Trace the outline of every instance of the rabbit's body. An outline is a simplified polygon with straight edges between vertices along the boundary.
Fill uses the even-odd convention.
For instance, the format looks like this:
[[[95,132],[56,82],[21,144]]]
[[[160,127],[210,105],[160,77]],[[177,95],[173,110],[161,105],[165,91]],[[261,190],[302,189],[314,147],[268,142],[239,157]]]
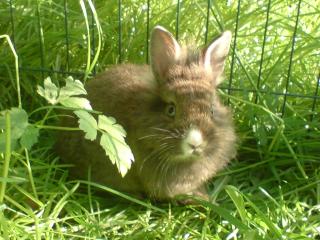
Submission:
[[[122,178],[115,167],[107,158],[104,151],[97,142],[92,142],[84,139],[80,133],[65,132],[59,137],[58,150],[64,161],[76,165],[72,170],[75,177],[86,178],[88,173],[91,168],[91,180],[119,190],[136,194],[145,194],[156,199],[170,199],[182,194],[195,194],[206,198],[205,184],[216,172],[224,167],[235,154],[235,136],[230,113],[226,107],[222,106],[216,94],[216,87],[219,82],[225,56],[230,46],[209,49],[216,41],[205,51],[216,51],[216,68],[207,68],[208,61],[212,62],[214,57],[210,59],[206,54],[189,52],[180,48],[171,35],[159,26],[154,31],[151,41],[151,57],[152,67],[126,64],[116,66],[101,74],[87,84],[88,99],[95,110],[100,111],[109,116],[113,116],[125,129],[127,133],[126,141],[132,149],[135,159],[134,163],[126,176]],[[230,40],[226,39],[228,46]]]

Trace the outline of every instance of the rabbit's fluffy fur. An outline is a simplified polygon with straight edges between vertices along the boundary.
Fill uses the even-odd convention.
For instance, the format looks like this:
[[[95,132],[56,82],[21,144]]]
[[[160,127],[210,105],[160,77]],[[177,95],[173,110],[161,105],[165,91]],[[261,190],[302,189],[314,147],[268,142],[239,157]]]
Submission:
[[[76,132],[64,132],[60,134],[58,141],[58,151],[63,161],[75,165],[71,170],[73,177],[87,179],[89,168],[91,172],[91,180],[121,191],[139,195],[143,194],[157,200],[169,200],[181,195],[196,195],[206,199],[207,195],[205,184],[211,178],[235,156],[236,150],[236,138],[230,112],[226,107],[222,105],[216,93],[216,87],[221,82],[225,59],[228,53],[231,39],[231,33],[226,31],[206,48],[200,51],[189,50],[181,47],[170,33],[163,28],[158,26],[152,31],[150,46],[150,56],[151,66],[141,65],[124,64],[115,66],[88,82],[86,86],[88,97],[94,109],[102,112],[108,116],[113,116],[125,129],[127,133],[126,141],[130,146],[135,157],[135,161],[126,176],[122,178],[117,169],[107,158],[104,151],[97,142],[93,142],[84,139],[83,134]],[[63,122],[70,127],[70,121]]]

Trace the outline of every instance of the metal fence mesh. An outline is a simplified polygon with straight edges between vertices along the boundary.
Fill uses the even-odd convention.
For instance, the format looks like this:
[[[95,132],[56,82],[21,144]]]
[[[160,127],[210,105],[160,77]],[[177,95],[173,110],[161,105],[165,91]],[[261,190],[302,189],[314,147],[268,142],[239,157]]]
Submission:
[[[104,33],[104,45],[98,63],[91,74],[100,71],[105,65],[125,62],[148,63],[148,48],[150,29],[158,23],[163,25],[173,31],[177,39],[195,38],[197,44],[207,44],[214,35],[225,29],[233,30],[232,49],[226,71],[227,80],[221,88],[229,94],[266,107],[282,117],[292,108],[308,110],[308,120],[312,122],[317,117],[320,81],[318,60],[319,56],[319,40],[313,35],[316,27],[307,32],[305,25],[313,17],[319,17],[317,0],[313,5],[304,0],[283,2],[274,0],[250,2],[240,0],[236,1],[226,1],[218,3],[212,0],[202,1],[165,1],[161,2],[149,0],[143,1],[101,1],[95,0],[96,12],[101,20]],[[9,34],[19,55],[20,63],[20,71],[23,78],[37,83],[49,75],[60,76],[70,75],[83,76],[86,62],[86,37],[84,23],[78,1],[63,0],[57,1],[26,1],[8,0],[0,2],[0,34]],[[8,54],[2,46],[0,69],[3,79],[10,79],[14,68]],[[97,31],[93,15],[90,12],[91,50],[91,57],[95,55]],[[34,91],[29,86],[25,86],[26,93],[33,95]],[[4,91],[13,90],[7,84],[0,89]],[[304,65],[307,69],[300,69],[301,61],[305,61]],[[302,42],[308,39],[307,43]]]

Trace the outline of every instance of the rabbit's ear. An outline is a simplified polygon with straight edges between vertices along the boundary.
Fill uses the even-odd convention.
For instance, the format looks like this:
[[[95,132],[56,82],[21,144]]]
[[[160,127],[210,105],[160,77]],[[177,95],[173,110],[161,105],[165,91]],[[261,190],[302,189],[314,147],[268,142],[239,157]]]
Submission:
[[[176,62],[179,58],[181,51],[181,47],[175,39],[172,34],[162,27],[157,25],[153,30],[151,37],[150,50],[151,65],[153,70],[154,74],[161,79],[165,78],[165,77],[170,66]]]
[[[222,80],[220,77],[223,71],[224,67],[224,63],[229,51],[232,35],[230,31],[225,31],[227,32],[224,32],[207,47],[204,51],[204,60],[203,58],[204,63],[204,67],[214,75],[215,79],[215,85],[219,85]]]

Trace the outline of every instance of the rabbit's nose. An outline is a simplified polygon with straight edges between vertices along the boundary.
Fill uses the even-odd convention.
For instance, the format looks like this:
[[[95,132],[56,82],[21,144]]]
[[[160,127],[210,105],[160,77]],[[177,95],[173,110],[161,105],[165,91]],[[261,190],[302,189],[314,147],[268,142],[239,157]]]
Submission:
[[[203,139],[201,131],[197,129],[193,128],[194,129],[190,129],[186,135],[186,136],[182,144],[184,153],[187,154],[192,154],[196,152],[198,153],[201,152],[201,147],[203,143]]]
[[[186,140],[187,144],[193,148],[195,148],[199,147],[202,143],[203,142],[202,133],[197,129],[191,129],[188,133],[186,137]]]
[[[194,143],[187,143],[190,148],[191,149],[195,151],[198,149],[201,144],[194,145]]]

